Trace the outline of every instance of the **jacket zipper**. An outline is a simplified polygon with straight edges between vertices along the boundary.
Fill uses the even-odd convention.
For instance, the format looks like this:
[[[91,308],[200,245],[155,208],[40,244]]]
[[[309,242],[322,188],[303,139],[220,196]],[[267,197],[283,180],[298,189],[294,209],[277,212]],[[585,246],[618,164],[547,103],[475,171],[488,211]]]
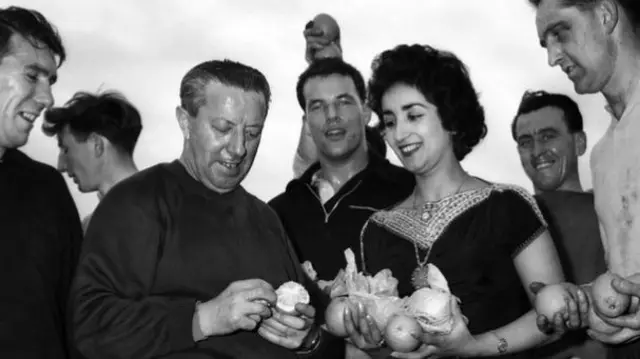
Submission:
[[[318,201],[321,206],[322,209],[325,216],[325,224],[327,224],[331,215],[336,208],[343,199],[355,191],[360,185],[362,181],[361,179],[353,188],[344,194],[339,198],[331,209],[331,210],[327,212],[323,204],[321,199],[309,184],[305,184],[307,187]]]

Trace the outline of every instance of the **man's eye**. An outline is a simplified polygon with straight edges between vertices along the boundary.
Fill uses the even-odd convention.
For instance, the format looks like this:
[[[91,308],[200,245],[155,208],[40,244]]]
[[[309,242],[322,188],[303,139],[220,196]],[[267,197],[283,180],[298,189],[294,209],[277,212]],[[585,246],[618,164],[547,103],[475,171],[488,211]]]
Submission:
[[[531,140],[527,139],[526,140],[522,140],[518,141],[518,146],[521,147],[525,148],[530,147],[531,144]]]
[[[213,128],[218,131],[222,133],[228,133],[231,129],[231,127],[227,125],[218,124],[214,124],[216,125],[213,125]]]
[[[27,73],[26,75],[27,79],[31,82],[37,82],[38,80],[38,75],[34,73]]]
[[[317,103],[313,103],[315,104],[311,104],[308,108],[310,111],[316,111],[322,108],[321,104]]]

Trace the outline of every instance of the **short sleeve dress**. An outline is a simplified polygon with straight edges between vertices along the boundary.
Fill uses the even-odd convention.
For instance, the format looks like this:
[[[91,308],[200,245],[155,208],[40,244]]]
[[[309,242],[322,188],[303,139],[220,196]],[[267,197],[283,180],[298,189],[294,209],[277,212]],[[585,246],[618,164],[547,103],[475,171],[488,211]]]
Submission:
[[[420,284],[420,276],[416,269],[427,263],[435,264],[447,279],[451,292],[461,300],[461,310],[469,320],[468,328],[472,334],[478,334],[501,327],[515,320],[530,310],[531,306],[513,262],[514,258],[534,240],[545,231],[547,226],[533,197],[525,190],[517,186],[498,184],[491,184],[485,187],[462,192],[435,202],[429,202],[416,209],[396,208],[380,211],[371,216],[362,231],[361,242],[361,263],[365,272],[373,274],[388,267],[399,282],[398,288],[400,296],[410,295]],[[530,358],[529,353],[519,353],[506,357],[517,358]]]

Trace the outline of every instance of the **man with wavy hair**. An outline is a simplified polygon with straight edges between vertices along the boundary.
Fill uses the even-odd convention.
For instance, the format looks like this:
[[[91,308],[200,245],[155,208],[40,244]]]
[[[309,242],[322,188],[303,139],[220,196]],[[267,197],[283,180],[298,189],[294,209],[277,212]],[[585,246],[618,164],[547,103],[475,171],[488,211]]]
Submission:
[[[56,136],[60,150],[58,158],[58,170],[67,174],[77,185],[82,193],[97,192],[100,199],[117,183],[137,172],[137,167],[133,159],[133,153],[142,128],[140,112],[122,94],[112,91],[95,94],[84,92],[78,92],[62,107],[53,108],[45,113],[44,132],[50,136]],[[86,231],[91,215],[83,219],[83,229]]]

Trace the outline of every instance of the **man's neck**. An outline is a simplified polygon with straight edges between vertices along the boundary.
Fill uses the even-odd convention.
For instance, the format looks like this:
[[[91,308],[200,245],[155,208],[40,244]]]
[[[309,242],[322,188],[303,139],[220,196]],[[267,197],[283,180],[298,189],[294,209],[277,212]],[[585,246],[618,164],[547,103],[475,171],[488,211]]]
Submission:
[[[614,116],[619,120],[623,115],[626,109],[636,95],[636,91],[640,91],[638,87],[640,82],[640,50],[635,46],[619,46],[620,51],[615,66],[616,69],[602,92]]]
[[[113,167],[106,176],[104,181],[100,185],[98,191],[98,196],[100,199],[114,186],[121,181],[125,179],[138,172],[136,165],[130,160]]]
[[[362,146],[355,151],[349,158],[341,161],[329,159],[322,155],[320,155],[321,174],[323,178],[331,183],[333,187],[337,190],[340,188],[354,176],[366,168],[369,162],[369,158],[366,146]]]
[[[546,190],[538,188],[534,188],[535,194],[540,194],[559,191],[573,192],[577,192],[579,193],[584,192],[584,190],[579,180],[577,181],[567,181],[557,188],[553,190]]]

